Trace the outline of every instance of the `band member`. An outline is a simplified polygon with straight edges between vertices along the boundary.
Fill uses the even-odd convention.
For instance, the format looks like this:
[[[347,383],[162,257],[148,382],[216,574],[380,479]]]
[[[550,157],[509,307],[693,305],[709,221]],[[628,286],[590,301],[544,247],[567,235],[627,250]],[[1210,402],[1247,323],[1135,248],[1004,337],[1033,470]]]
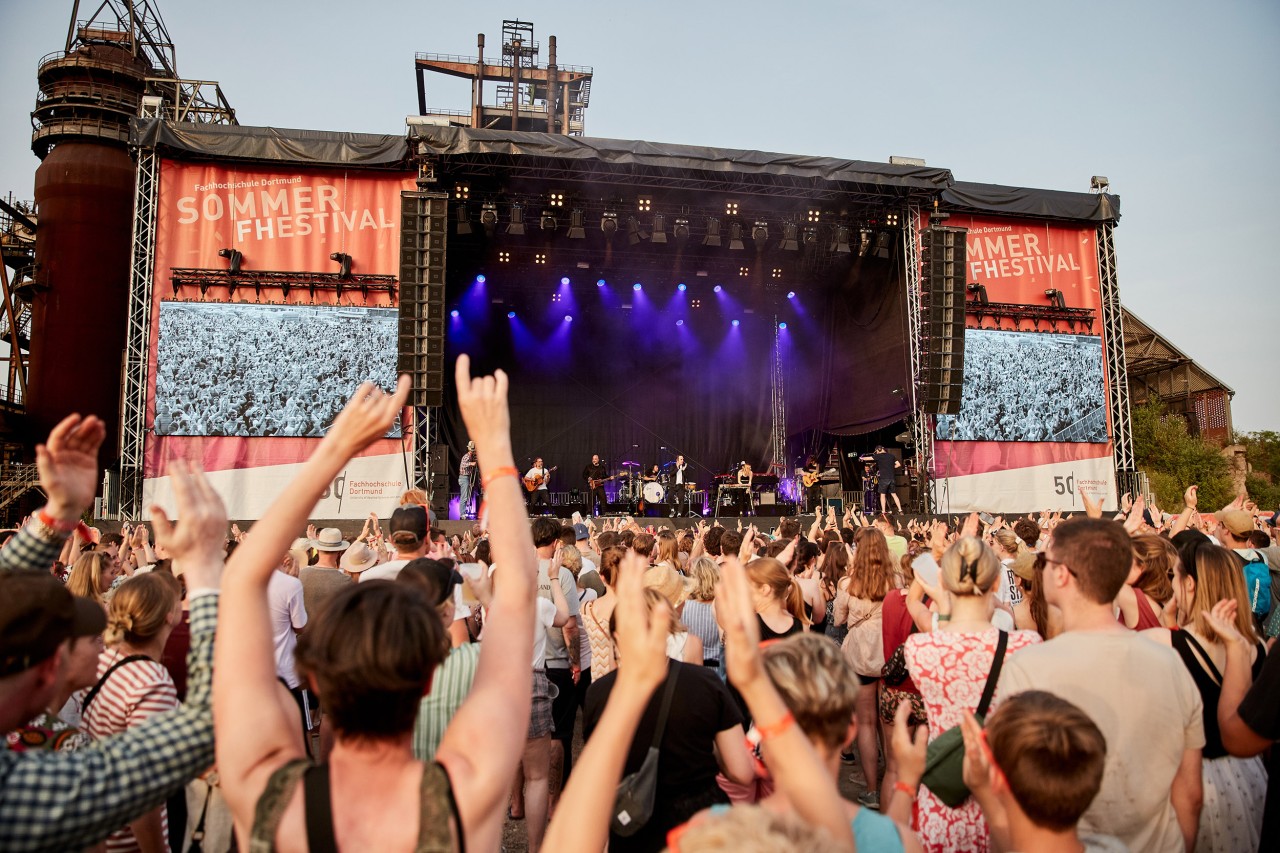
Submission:
[[[478,473],[478,459],[475,449],[474,442],[468,442],[466,452],[460,460],[459,475],[458,481],[460,489],[459,512],[459,520],[473,517],[470,505],[474,491],[476,477]]]
[[[748,489],[751,487],[753,479],[753,472],[751,464],[745,461],[741,463],[737,473],[737,483],[748,487]]]
[[[584,467],[582,476],[588,487],[588,505],[589,513],[594,516],[605,513],[607,501],[604,486],[604,481],[607,476],[607,471],[598,454],[591,456],[591,462]]]
[[[642,475],[642,480],[646,482],[654,482],[658,481],[660,474],[660,470],[659,465],[656,463]]]
[[[754,474],[750,463],[743,461],[738,469],[736,477],[737,484],[743,488],[738,489],[740,504],[740,511],[745,515],[754,515],[754,505],[752,493],[752,486]]]
[[[898,513],[902,513],[902,507],[895,488],[895,469],[899,469],[903,466],[893,455],[887,452],[883,445],[877,445],[873,457],[878,470],[879,483],[877,487],[881,512],[888,512],[888,495],[892,497]]]
[[[543,459],[539,456],[524,476],[526,485],[538,482],[537,486],[530,492],[529,503],[530,507],[549,507],[549,496],[548,481],[550,472],[544,466]]]
[[[690,500],[692,491],[688,473],[688,466],[683,455],[678,455],[672,467],[672,486],[673,492],[669,500],[672,504],[683,503],[685,515],[691,515]]]
[[[809,455],[806,460],[802,469],[803,473],[802,483],[804,488],[805,503],[810,514],[821,510],[822,488],[819,482],[819,476],[821,469],[815,455]]]

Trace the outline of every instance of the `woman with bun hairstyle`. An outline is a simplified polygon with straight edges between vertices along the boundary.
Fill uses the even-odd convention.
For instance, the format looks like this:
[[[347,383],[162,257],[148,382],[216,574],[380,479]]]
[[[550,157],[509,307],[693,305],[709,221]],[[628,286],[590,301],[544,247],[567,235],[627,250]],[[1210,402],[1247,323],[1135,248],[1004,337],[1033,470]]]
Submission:
[[[975,536],[964,536],[947,548],[939,564],[942,589],[926,586],[925,590],[938,606],[934,631],[910,635],[904,645],[904,655],[909,674],[921,692],[927,712],[930,742],[960,722],[966,712],[974,712],[978,706],[995,659],[1001,632],[991,623],[996,585],[1004,580],[1004,567],[996,553]],[[989,830],[978,803],[971,798],[954,810],[937,799],[925,786],[918,791],[918,830],[926,851],[987,851],[990,846]],[[1034,631],[1009,631],[1005,657],[1042,640]],[[997,691],[992,702],[993,709],[1001,697]]]
[[[1167,539],[1155,534],[1140,534],[1130,539],[1134,550],[1134,562],[1129,575],[1115,600],[1119,611],[1118,618],[1125,626],[1135,630],[1144,630],[1175,626],[1175,622],[1167,613],[1162,620],[1162,611],[1173,597],[1172,579],[1179,560],[1177,548]]]
[[[103,636],[106,648],[99,657],[96,683],[82,698],[82,728],[93,740],[102,739],[138,725],[153,715],[177,708],[179,704],[175,685],[168,671],[160,662],[166,642],[182,615],[178,583],[170,573],[152,572],[129,578],[117,588],[108,607],[107,624]],[[167,850],[169,834],[166,809],[163,804],[131,822],[108,837],[105,850],[109,852]]]

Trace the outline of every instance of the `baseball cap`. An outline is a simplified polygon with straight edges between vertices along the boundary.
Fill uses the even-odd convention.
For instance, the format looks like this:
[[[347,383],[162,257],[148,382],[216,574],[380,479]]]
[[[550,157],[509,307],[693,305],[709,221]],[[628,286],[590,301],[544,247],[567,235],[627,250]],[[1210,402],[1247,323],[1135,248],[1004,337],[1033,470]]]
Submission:
[[[424,507],[417,505],[407,505],[399,507],[393,512],[389,524],[389,531],[391,539],[395,542],[397,533],[410,533],[419,543],[426,539],[428,531],[428,514]]]
[[[461,583],[461,577],[453,568],[438,560],[423,557],[411,560],[403,567],[397,577],[397,581],[409,580],[406,576],[412,577],[427,592],[433,606],[439,606],[452,595],[454,587]]]
[[[578,541],[587,540],[590,536],[589,531],[586,525],[582,523],[573,524],[573,528],[575,535],[575,539]]]
[[[1220,514],[1219,520],[1234,536],[1243,536],[1255,529],[1253,516],[1248,512],[1241,510],[1230,510]]]
[[[59,580],[44,572],[24,570],[0,573],[0,678],[17,674],[50,657],[62,642],[70,638],[100,634],[106,626],[106,617],[102,607],[90,599],[73,596]]]

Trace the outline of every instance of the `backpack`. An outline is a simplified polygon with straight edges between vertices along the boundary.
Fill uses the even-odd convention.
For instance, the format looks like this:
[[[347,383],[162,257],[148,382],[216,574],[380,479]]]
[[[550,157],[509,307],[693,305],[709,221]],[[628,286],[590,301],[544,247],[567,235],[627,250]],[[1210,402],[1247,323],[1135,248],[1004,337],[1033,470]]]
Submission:
[[[1259,619],[1265,620],[1270,612],[1272,604],[1270,570],[1268,565],[1256,550],[1245,552],[1253,556],[1245,562],[1243,568],[1246,590],[1252,613]],[[1243,560],[1246,554],[1238,552]]]

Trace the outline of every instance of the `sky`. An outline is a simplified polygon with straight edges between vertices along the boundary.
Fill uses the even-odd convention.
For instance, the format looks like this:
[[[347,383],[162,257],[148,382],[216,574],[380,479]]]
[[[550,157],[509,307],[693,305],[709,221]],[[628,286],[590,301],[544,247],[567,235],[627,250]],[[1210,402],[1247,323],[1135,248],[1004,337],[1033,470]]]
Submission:
[[[606,4],[552,0],[518,3],[381,0],[356,4],[326,0],[154,0],[177,47],[178,71],[183,77],[218,81],[242,124],[385,133],[403,133],[405,116],[417,110],[412,57],[419,51],[474,56],[477,32],[487,34],[486,55],[496,52],[504,16],[533,22],[538,40],[558,36],[560,63],[594,67],[587,135],[886,161],[890,155],[920,156],[961,180],[1084,192],[1092,175],[1106,175],[1123,205],[1116,239],[1122,302],[1234,391],[1233,416],[1237,431],[1280,430],[1280,399],[1267,380],[1280,351],[1273,318],[1280,211],[1280,178],[1273,162],[1280,128],[1280,4],[1267,0],[1032,3],[979,0],[968,2],[669,2]],[[30,199],[37,160],[30,152],[30,123],[39,57],[64,46],[72,0],[0,0],[0,193]],[[429,106],[467,109],[468,82],[428,75]],[[84,0],[82,16],[98,2]]]

